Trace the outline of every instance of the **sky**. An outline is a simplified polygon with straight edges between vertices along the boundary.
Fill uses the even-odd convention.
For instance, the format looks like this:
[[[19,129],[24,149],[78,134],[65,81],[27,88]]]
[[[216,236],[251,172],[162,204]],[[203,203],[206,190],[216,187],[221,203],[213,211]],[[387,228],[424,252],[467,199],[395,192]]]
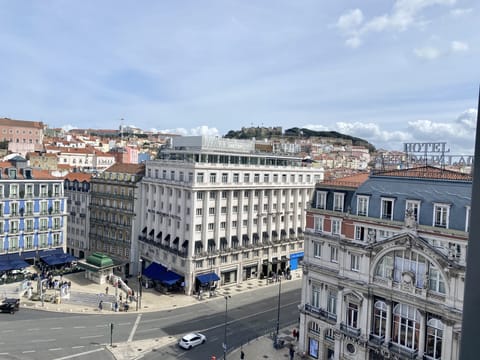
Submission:
[[[121,124],[186,135],[225,135],[228,131],[254,126],[281,126],[284,130],[295,127],[335,131],[366,139],[378,148],[401,150],[406,142],[446,142],[452,154],[473,154],[480,80],[480,38],[478,28],[480,21],[480,3],[476,0],[340,0],[330,1],[308,0],[153,0],[131,1],[118,0],[24,1],[0,0],[0,117],[44,122],[50,127],[79,128],[119,128]]]

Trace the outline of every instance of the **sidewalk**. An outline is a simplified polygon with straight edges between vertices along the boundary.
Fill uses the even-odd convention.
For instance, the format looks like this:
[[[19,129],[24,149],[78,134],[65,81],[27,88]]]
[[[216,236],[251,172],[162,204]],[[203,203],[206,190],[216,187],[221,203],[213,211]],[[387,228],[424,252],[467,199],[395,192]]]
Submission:
[[[125,300],[125,293],[117,288],[117,295],[112,285],[102,284],[96,284],[84,278],[84,272],[62,276],[62,281],[71,281],[71,300],[62,299],[60,303],[44,302],[43,307],[40,301],[34,301],[21,298],[21,307],[57,312],[99,314],[98,302],[102,299],[113,299],[121,294]],[[278,286],[278,283],[268,283],[266,279],[252,279],[239,284],[233,284],[218,289],[214,296],[210,297],[206,293],[201,300],[194,296],[189,296],[182,294],[163,294],[153,289],[142,288],[141,309],[136,310],[138,304],[134,301],[130,303],[129,312],[143,313],[178,308],[209,301],[227,295],[233,296],[261,288]],[[139,359],[142,355],[153,350],[178,341],[169,337],[137,341],[127,342],[116,344],[112,347],[106,346],[117,360],[124,360]],[[279,350],[273,347],[273,341],[268,335],[257,339],[244,346],[245,359],[277,359],[284,358],[289,359],[287,346]],[[292,280],[282,280],[282,284],[287,283],[295,283],[301,280],[301,270],[292,271]],[[0,285],[0,296],[12,289],[19,284]],[[138,294],[138,283],[136,278],[131,278],[128,285]],[[232,359],[240,359],[240,349],[237,349],[228,354]],[[291,335],[292,328],[280,330],[280,337]],[[124,314],[121,312],[115,312],[104,307],[102,314]],[[80,303],[72,301],[74,297],[88,300],[90,302]],[[48,294],[54,294],[54,290],[48,290]],[[107,298],[106,291],[107,285],[109,289]],[[33,287],[37,288],[34,282]]]

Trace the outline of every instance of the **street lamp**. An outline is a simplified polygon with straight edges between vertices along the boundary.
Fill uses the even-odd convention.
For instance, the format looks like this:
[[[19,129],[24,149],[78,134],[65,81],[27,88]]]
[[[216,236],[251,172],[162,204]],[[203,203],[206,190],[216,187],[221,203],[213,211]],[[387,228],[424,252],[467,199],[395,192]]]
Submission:
[[[227,358],[227,319],[228,303],[228,299],[232,297],[230,295],[226,295],[225,297],[224,295],[225,303],[225,315],[224,334],[224,341],[223,345],[224,355],[224,360],[228,359]]]
[[[138,312],[139,308],[141,309],[141,305],[142,287],[142,261],[143,261],[140,257],[139,262],[138,283],[137,296],[137,304],[136,308]]]
[[[279,332],[280,318],[280,314],[281,296],[281,277],[278,277],[279,281],[278,301],[277,313],[276,332],[274,342],[274,347],[276,347],[279,345],[278,340]]]

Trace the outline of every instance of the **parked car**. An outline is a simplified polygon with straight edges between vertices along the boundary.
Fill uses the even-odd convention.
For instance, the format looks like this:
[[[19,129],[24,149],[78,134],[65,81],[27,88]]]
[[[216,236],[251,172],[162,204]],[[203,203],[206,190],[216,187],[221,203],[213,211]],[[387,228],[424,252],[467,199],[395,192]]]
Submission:
[[[20,299],[14,298],[5,298],[0,305],[0,312],[5,313],[9,313],[13,314],[15,312],[19,310],[20,304]]]
[[[205,343],[207,339],[206,336],[200,333],[190,333],[183,336],[180,340],[178,344],[181,347],[185,349],[191,349],[191,348],[201,344]]]

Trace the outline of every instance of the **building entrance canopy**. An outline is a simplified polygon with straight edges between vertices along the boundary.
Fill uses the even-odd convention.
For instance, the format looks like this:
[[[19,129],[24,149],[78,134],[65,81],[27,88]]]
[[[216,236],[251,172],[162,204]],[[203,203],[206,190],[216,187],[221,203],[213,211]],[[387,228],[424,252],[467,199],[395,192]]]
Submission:
[[[164,266],[155,262],[153,262],[143,271],[143,275],[153,280],[159,281],[163,283],[168,285],[172,285],[179,281],[183,277],[175,272],[169,270]]]

